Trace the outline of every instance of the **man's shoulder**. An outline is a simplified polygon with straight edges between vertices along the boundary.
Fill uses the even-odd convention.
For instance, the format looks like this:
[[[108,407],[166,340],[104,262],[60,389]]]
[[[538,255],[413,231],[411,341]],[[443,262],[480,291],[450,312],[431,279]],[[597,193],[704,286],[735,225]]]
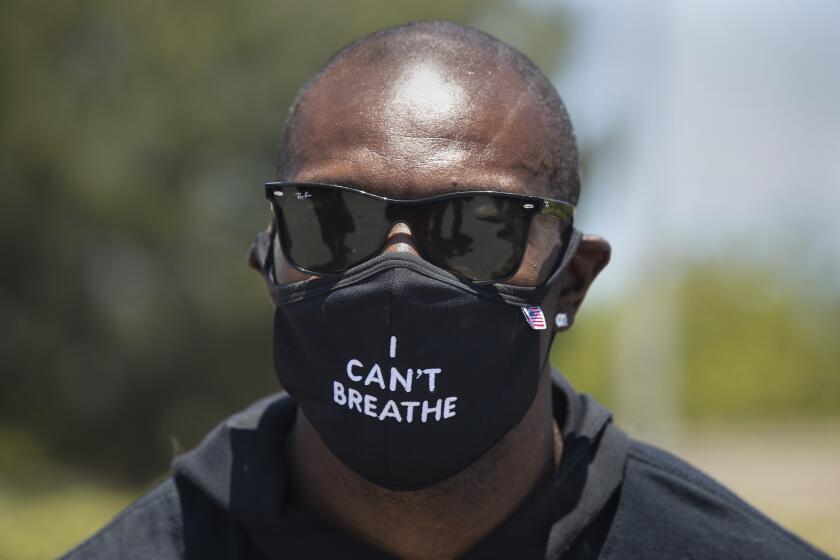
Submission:
[[[705,558],[824,559],[828,557],[774,522],[716,481],[681,459],[649,444],[633,441],[630,448],[619,504],[604,550],[603,558],[642,557],[671,557],[677,552],[690,558]]]
[[[156,558],[167,560],[183,557],[183,530],[180,499],[174,480],[169,478],[131,504],[91,537],[71,550],[62,559],[69,560],[99,558]]]
[[[209,433],[198,447],[176,459],[173,464],[173,474],[150,491],[136,500],[94,535],[67,553],[63,558],[67,560],[108,558],[169,560],[187,557],[204,559],[223,558],[261,558],[242,524],[230,511],[231,487],[236,473],[270,472],[277,475],[276,463],[266,462],[266,458],[276,457],[278,430],[283,433],[291,424],[295,410],[293,403],[283,392],[266,397],[224,420]],[[262,462],[262,470],[247,469],[256,452]],[[238,444],[246,450],[239,458],[234,456]],[[258,493],[263,489],[259,487],[253,490]]]

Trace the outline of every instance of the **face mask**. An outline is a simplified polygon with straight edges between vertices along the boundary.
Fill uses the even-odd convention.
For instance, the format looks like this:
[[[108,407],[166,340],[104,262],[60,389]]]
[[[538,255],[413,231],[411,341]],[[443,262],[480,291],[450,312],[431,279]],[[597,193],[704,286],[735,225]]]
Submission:
[[[274,322],[274,364],[281,384],[295,400],[331,452],[356,473],[375,484],[390,489],[417,489],[450,477],[477,460],[520,421],[533,402],[541,374],[546,364],[553,332],[549,325],[556,311],[556,282],[578,247],[581,235],[575,230],[563,259],[546,283],[536,287],[472,284],[405,252],[381,255],[338,275],[280,286],[273,279],[272,251],[265,240],[258,240],[261,263],[276,306]]]

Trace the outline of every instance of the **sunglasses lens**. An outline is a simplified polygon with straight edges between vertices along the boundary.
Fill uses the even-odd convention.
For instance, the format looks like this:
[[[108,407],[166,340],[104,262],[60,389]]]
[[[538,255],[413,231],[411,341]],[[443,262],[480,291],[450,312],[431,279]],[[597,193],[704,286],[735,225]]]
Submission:
[[[523,256],[534,207],[521,199],[491,195],[472,195],[427,203],[413,222],[413,232],[429,260],[435,265],[478,281],[498,280],[511,275],[515,272]]]
[[[515,273],[524,253],[532,217],[537,211],[528,199],[495,194],[473,194],[403,206],[390,206],[382,200],[349,190],[317,185],[289,185],[276,188],[272,197],[278,207],[283,249],[288,260],[297,267],[316,273],[335,273],[342,272],[374,256],[379,249],[393,222],[399,219],[407,219],[418,246],[429,261],[437,266],[475,281],[497,281]]]
[[[281,211],[280,226],[286,257],[297,266],[316,273],[327,273],[342,272],[372,256],[379,247],[388,230],[382,201],[350,191],[326,187],[310,186],[296,186],[277,190],[283,195],[273,195]]]

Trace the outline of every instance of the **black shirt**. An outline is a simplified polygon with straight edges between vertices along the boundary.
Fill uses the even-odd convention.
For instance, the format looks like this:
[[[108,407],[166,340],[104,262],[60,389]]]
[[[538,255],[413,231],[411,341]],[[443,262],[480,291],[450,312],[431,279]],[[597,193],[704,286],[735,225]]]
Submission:
[[[556,418],[563,434],[564,451],[559,468],[552,478],[537,488],[510,517],[467,553],[464,558],[571,559],[596,558],[605,559],[824,559],[828,557],[771,521],[712,479],[672,455],[651,446],[631,440],[611,422],[611,414],[589,396],[576,393],[560,375],[553,374],[553,397]],[[283,444],[295,418],[296,404],[285,394],[265,398],[217,426],[196,449],[174,460],[172,477],[128,507],[98,533],[65,555],[69,559],[109,558],[167,560],[185,558],[205,559],[390,558],[390,556],[305,514],[287,500]]]

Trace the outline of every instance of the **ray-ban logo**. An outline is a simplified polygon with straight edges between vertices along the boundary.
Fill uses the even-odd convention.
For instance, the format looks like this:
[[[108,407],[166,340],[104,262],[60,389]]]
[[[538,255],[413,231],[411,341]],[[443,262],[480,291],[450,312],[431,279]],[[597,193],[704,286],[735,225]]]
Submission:
[[[310,197],[312,196],[308,191],[303,193],[299,192],[296,193],[296,198],[300,200],[312,198]]]

